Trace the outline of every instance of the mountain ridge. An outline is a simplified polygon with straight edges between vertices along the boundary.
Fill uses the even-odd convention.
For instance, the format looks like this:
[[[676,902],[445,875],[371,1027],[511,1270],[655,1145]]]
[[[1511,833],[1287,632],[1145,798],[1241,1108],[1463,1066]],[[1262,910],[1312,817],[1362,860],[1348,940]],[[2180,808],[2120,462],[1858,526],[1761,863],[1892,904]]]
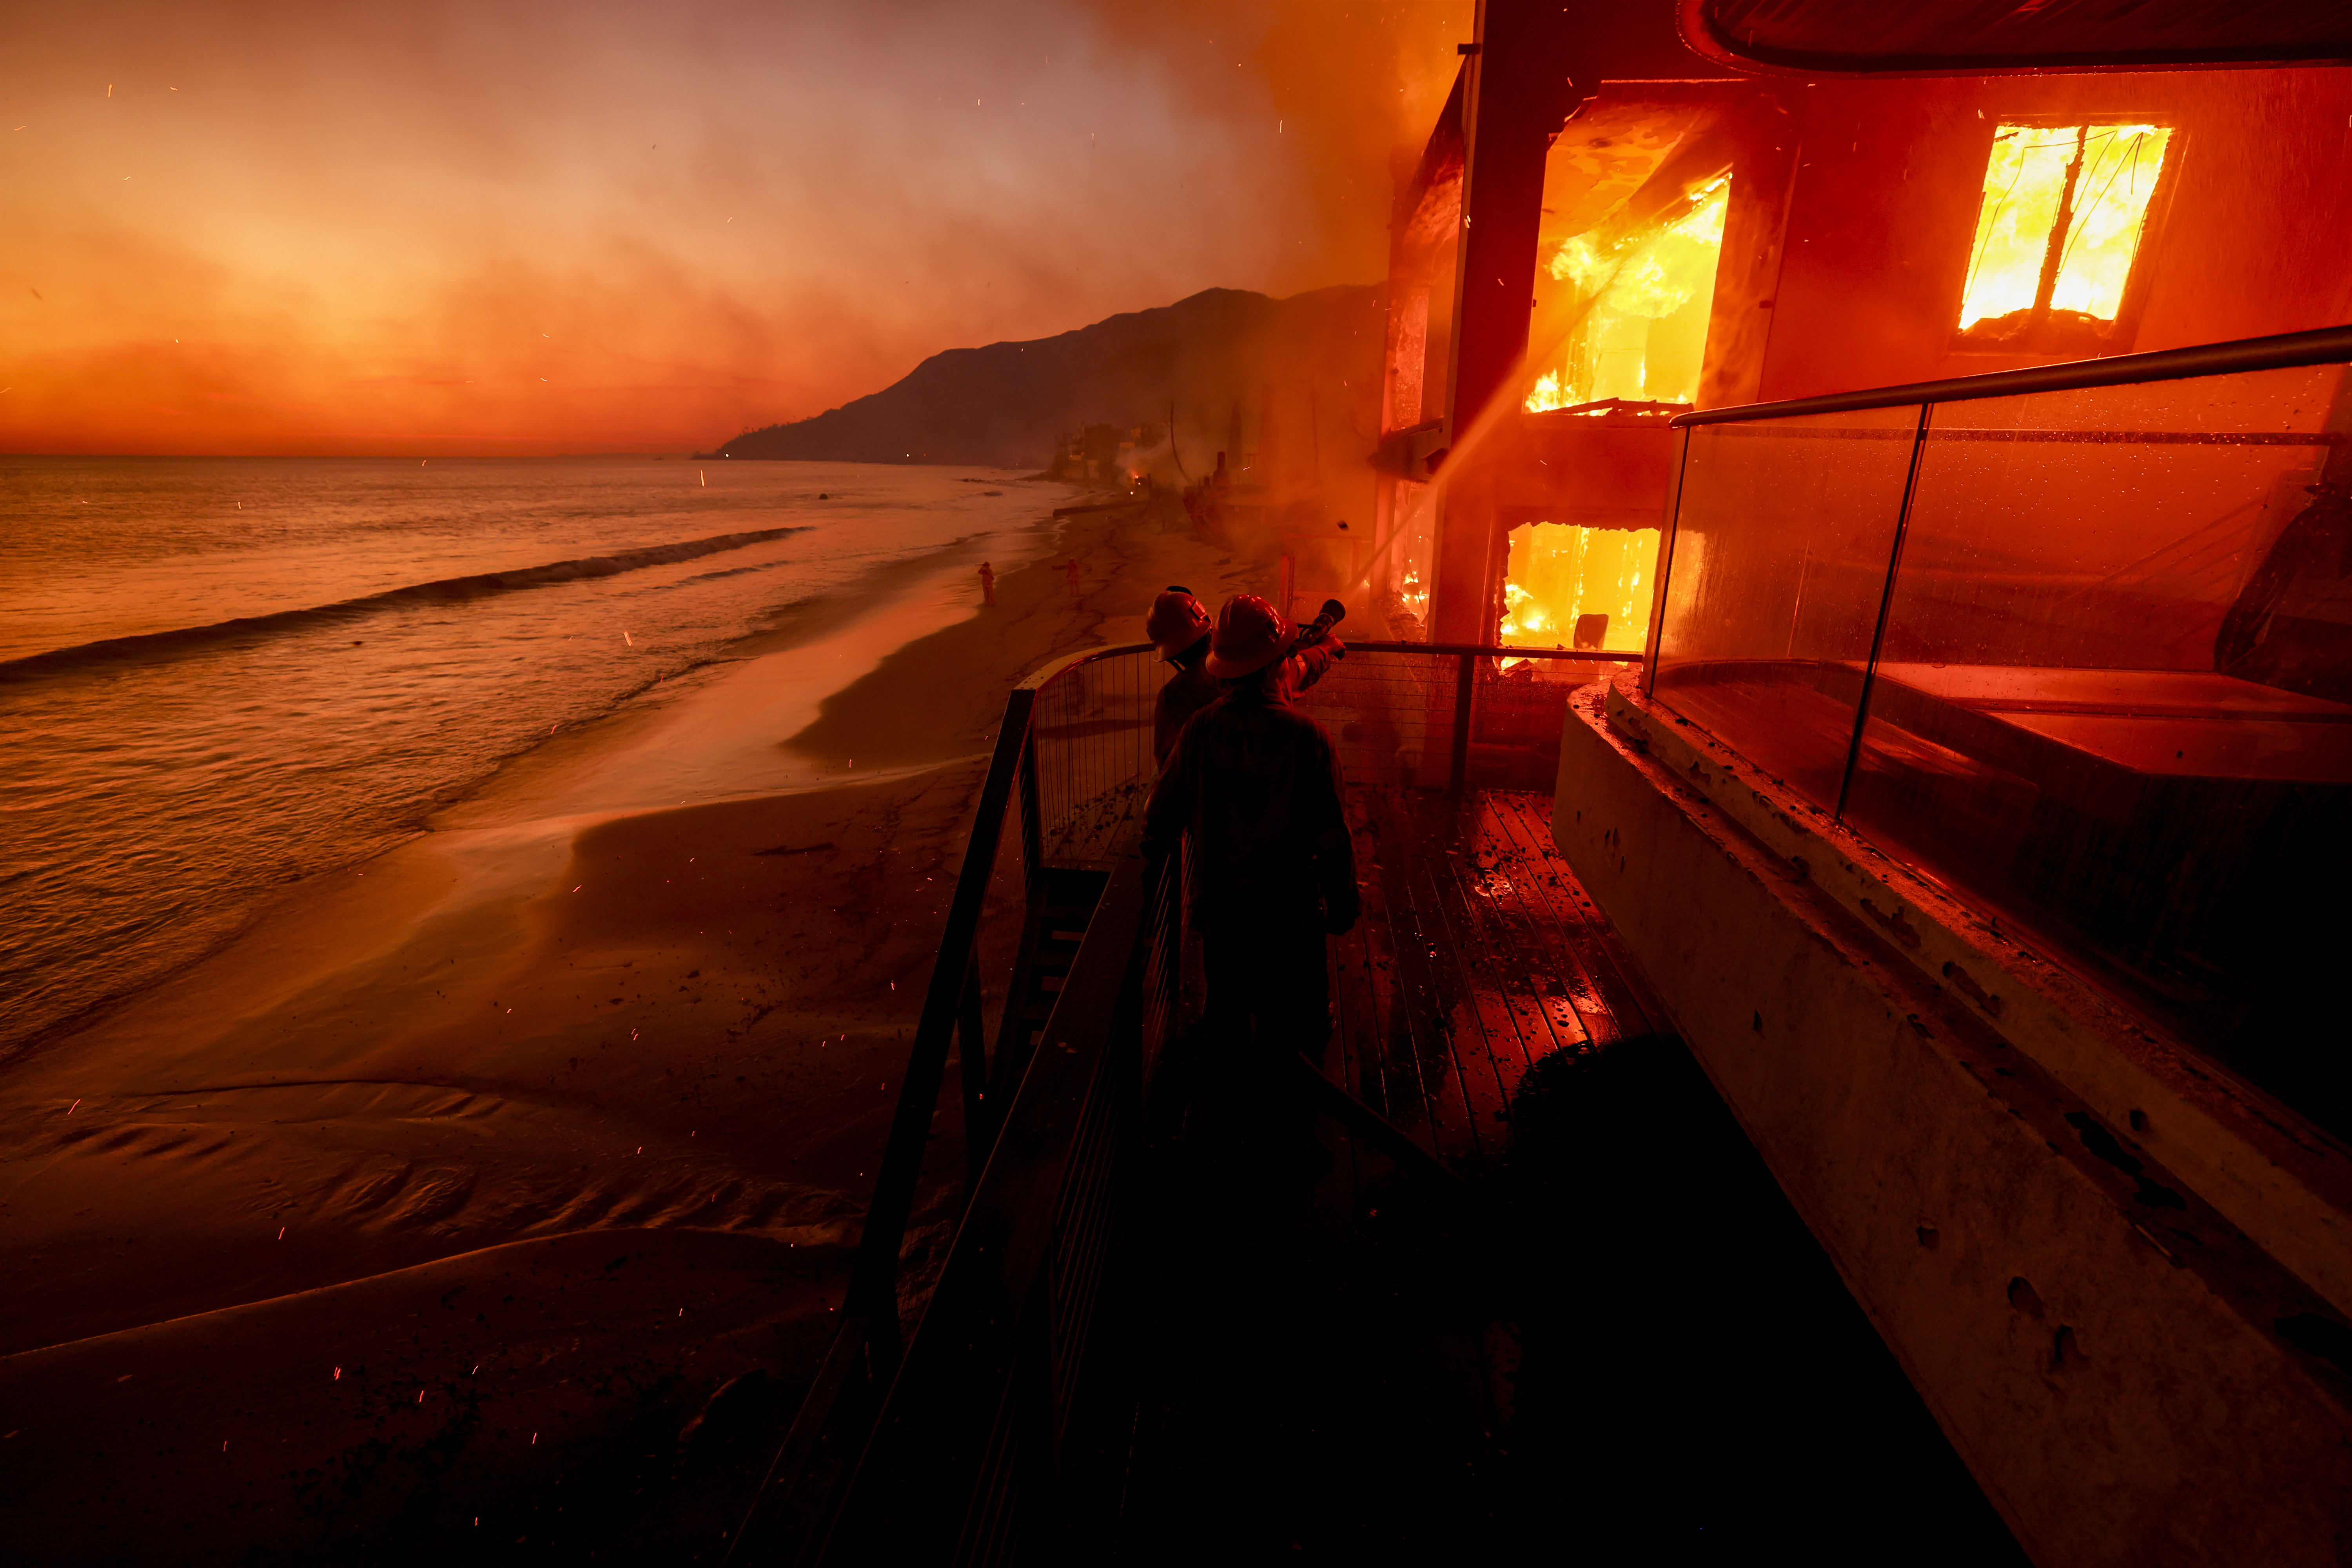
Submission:
[[[1087,425],[1166,425],[1173,404],[1180,447],[1199,446],[1202,468],[1242,425],[1241,408],[1274,379],[1333,374],[1355,386],[1376,386],[1381,328],[1377,285],[1338,285],[1278,300],[1249,290],[1211,288],[1170,305],[1118,313],[1062,334],[940,351],[887,387],[808,418],[744,432],[709,455],[729,458],[1044,467],[1063,437]]]

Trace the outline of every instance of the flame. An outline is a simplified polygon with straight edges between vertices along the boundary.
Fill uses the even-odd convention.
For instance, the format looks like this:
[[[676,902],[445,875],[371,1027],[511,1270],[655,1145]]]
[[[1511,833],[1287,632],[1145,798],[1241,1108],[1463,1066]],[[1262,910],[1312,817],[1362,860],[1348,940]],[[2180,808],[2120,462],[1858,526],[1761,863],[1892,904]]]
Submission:
[[[1554,647],[1578,647],[1627,650],[1639,647],[1647,633],[1653,590],[1650,581],[1659,545],[1659,530],[1603,529],[1538,522],[1511,531],[1499,639],[1501,645]],[[1587,638],[1578,639],[1579,622],[1589,616],[1606,617],[1601,628],[1586,626]]]
[[[1542,372],[1523,404],[1529,413],[1570,407],[1614,397],[1635,401],[1690,403],[1695,398],[1727,207],[1729,177],[1725,174],[1696,189],[1676,216],[1630,234],[1594,229],[1565,240],[1545,268],[1551,279],[1570,287],[1580,319],[1558,351],[1556,365]]]
[[[2112,323],[2117,314],[2171,134],[2168,128],[2144,124],[2030,126],[2003,123],[1996,126],[1958,326],[1962,331],[2032,310],[2046,297],[2048,308]],[[2055,250],[2050,243],[2063,206],[2068,207],[2065,229]]]

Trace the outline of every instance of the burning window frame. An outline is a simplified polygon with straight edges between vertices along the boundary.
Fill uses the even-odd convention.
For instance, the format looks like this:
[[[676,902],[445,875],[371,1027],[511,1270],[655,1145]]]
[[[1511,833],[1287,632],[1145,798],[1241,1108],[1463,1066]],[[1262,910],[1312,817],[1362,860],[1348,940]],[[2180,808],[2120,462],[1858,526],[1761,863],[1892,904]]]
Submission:
[[[1976,208],[1972,215],[1953,310],[1952,352],[2011,356],[2063,353],[2107,354],[2126,351],[2136,337],[2153,278],[2167,216],[2189,141],[2187,128],[2167,113],[2110,110],[2016,114],[1986,109]],[[2084,209],[2069,206],[2057,215],[2044,238],[2056,237],[2059,258],[2054,273],[2046,262],[2027,321],[2004,332],[1996,323],[2012,321],[2019,311],[1968,322],[1964,319],[1979,258],[1986,210],[1982,177],[1989,176],[2002,130],[2053,131],[2081,128],[2092,132],[2140,125],[2166,132],[2162,161],[2141,213],[2127,271],[2112,320],[2065,310],[2046,300],[2063,274],[2067,236]]]
[[[1712,174],[1689,180],[1678,199],[1635,225],[1625,224],[1622,207],[1593,226],[1566,237],[1538,259],[1538,289],[1544,290],[1546,276],[1572,303],[1572,322],[1562,335],[1539,349],[1530,343],[1528,368],[1537,372],[1522,389],[1520,408],[1528,415],[1625,409],[1677,412],[1696,405],[1697,387],[1703,381],[1713,304],[1720,285],[1722,247],[1731,203],[1734,170],[1727,164]],[[1695,282],[1681,305],[1699,304],[1698,348],[1688,397],[1661,399],[1595,395],[1603,384],[1595,363],[1586,365],[1590,384],[1580,388],[1569,384],[1570,368],[1591,345],[1589,335],[1600,320],[1647,320],[1653,328],[1670,314],[1617,309],[1612,300],[1622,288],[1632,289],[1645,272],[1658,271],[1652,257],[1661,244],[1675,238],[1696,243],[1709,255],[1705,283]],[[1693,232],[1694,225],[1712,229],[1704,235]]]
[[[1605,654],[1639,653],[1645,646],[1654,610],[1663,531],[1658,520],[1608,513],[1578,513],[1573,508],[1524,507],[1510,509],[1502,520],[1503,555],[1496,637],[1498,646]],[[1627,577],[1612,584],[1584,581],[1585,563],[1596,542],[1604,538]],[[1547,582],[1568,590],[1566,601],[1540,596],[1527,584]],[[1563,581],[1559,560],[1563,546],[1574,549],[1578,557]],[[1512,569],[1522,547],[1529,552],[1527,573]],[[1584,635],[1587,622],[1601,621],[1590,639]],[[1549,540],[1537,531],[1559,530]]]

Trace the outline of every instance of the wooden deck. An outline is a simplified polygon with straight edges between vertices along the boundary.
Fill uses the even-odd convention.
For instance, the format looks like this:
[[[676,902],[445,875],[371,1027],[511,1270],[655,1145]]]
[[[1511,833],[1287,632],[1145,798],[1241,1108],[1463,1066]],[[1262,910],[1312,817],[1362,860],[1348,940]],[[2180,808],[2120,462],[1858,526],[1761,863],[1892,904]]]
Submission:
[[[1215,1119],[1178,1115],[1156,1143],[1114,1292],[1123,1297],[1119,1394],[1098,1424],[1122,1436],[1068,1477],[1061,1510],[1072,1541],[1108,1541],[1102,1560],[1136,1563],[1453,1562],[1735,1563],[1784,1555],[1824,1564],[1905,1563],[2023,1568],[2023,1557],[1689,1055],[1668,1032],[1599,912],[1551,842],[1545,796],[1357,788],[1350,803],[1365,918],[1329,948],[1335,1026],[1324,1068],[1458,1174],[1462,1194],[1391,1159],[1328,1114],[1313,1124],[1330,1165],[1318,1171],[1220,1140]],[[1272,1083],[1239,1082],[1203,1040],[1167,1100],[1187,1103],[1277,1091]]]
[[[1322,1066],[1360,1100],[1409,1131],[1444,1163],[1472,1175],[1489,1170],[1507,1138],[1510,1100],[1531,1065],[1559,1050],[1580,1052],[1655,1033],[1659,1026],[1610,930],[1550,839],[1549,797],[1517,792],[1480,792],[1459,799],[1431,791],[1358,788],[1349,803],[1366,911],[1355,929],[1330,943],[1334,1031]]]

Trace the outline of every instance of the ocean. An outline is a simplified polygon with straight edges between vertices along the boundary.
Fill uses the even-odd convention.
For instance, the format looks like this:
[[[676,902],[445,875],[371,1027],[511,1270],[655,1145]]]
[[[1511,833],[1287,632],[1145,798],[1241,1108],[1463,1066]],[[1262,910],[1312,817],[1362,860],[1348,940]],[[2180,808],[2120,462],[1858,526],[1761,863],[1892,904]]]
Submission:
[[[876,574],[976,540],[1003,565],[1032,552],[1059,489],[987,471],[869,465],[653,459],[0,458],[0,1058],[224,943],[283,885],[370,857],[422,830],[428,816],[550,736],[645,700],[810,603],[855,593]]]

